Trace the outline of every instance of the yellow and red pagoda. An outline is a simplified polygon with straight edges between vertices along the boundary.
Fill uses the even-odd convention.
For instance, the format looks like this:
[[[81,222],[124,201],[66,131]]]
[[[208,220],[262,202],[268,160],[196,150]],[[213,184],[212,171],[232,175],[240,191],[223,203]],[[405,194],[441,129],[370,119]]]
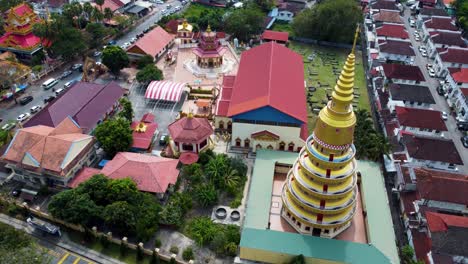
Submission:
[[[356,203],[358,194],[357,185],[358,178],[356,174],[357,164],[355,158],[356,150],[353,144],[353,137],[356,120],[352,107],[355,67],[355,57],[354,52],[355,40],[352,51],[348,56],[342,71],[333,91],[331,100],[319,113],[317,123],[312,135],[308,138],[298,157],[289,173],[282,192],[283,205],[281,215],[299,233],[323,237],[332,238],[338,235],[349,227],[356,211]]]
[[[0,38],[0,51],[11,51],[20,59],[26,60],[31,59],[32,55],[42,49],[41,39],[32,33],[33,26],[37,23],[40,23],[40,19],[33,11],[30,6],[25,3],[23,3],[7,11],[7,16],[4,27],[6,33]]]
[[[209,24],[206,31],[202,33],[200,38],[198,47],[193,49],[193,53],[197,56],[197,65],[201,68],[217,68],[222,66],[223,62],[223,56],[227,49],[223,47],[220,42],[217,38],[217,34],[211,30]]]

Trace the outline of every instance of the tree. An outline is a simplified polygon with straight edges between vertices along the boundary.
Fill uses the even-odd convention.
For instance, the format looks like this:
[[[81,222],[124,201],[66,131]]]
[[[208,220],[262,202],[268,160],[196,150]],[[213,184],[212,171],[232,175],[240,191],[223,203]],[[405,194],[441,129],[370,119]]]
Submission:
[[[343,43],[351,43],[353,40],[356,26],[362,19],[362,12],[355,1],[341,0],[325,0],[325,1],[315,5],[309,9],[305,9],[294,18],[292,24],[292,28],[296,36],[311,38],[319,40]],[[342,22],[346,20],[346,24]]]
[[[95,2],[99,7],[101,12],[103,12],[102,7],[105,1],[106,0],[95,0]]]
[[[133,110],[131,102],[126,98],[122,98],[119,100],[120,106],[121,104],[122,108],[121,112],[119,112],[119,117],[121,117],[131,122],[133,118],[134,114],[133,115]]]
[[[232,158],[230,158],[230,167],[237,171],[238,173],[237,175],[243,178],[245,178],[247,173],[247,166],[245,163],[245,161],[240,158],[236,157]]]
[[[106,36],[107,32],[106,28],[100,23],[89,23],[86,27],[86,32],[89,34],[89,38],[90,48],[96,48],[100,47],[103,43],[103,38]]]
[[[0,13],[2,13],[2,14],[11,8],[16,6],[22,3],[24,1],[20,0],[0,0]]]
[[[53,45],[49,48],[54,52],[55,55],[60,55],[64,60],[68,61],[75,57],[76,55],[83,54],[87,47],[82,33],[81,31],[74,28],[66,27],[68,26],[63,25],[64,27],[59,31],[54,39],[51,39]]]
[[[194,260],[194,256],[193,249],[190,247],[188,247],[183,251],[182,256],[185,261]]]
[[[236,9],[229,14],[225,20],[225,31],[231,34],[235,37],[243,41],[248,41],[252,37],[260,33],[263,29],[264,15],[260,9],[255,5],[247,5],[247,8],[242,8]]]
[[[104,220],[119,232],[123,234],[129,231],[131,232],[135,230],[136,226],[136,222],[135,213],[137,213],[132,210],[135,209],[125,201],[118,201],[108,205],[104,209],[103,216]]]
[[[51,201],[48,206],[48,210],[53,216],[63,220],[70,223],[86,225],[88,223],[99,215],[100,208],[92,201],[89,195],[85,193],[78,193],[73,190],[67,190],[57,194],[52,197]]]
[[[124,201],[133,202],[131,201],[137,202],[138,195],[138,191],[137,186],[134,181],[130,178],[123,178],[125,179],[113,180],[109,180],[109,183],[107,187],[107,201]]]
[[[466,0],[457,0],[451,3],[455,7],[457,20],[459,24],[465,31],[465,33],[468,29],[468,1]]]
[[[263,12],[267,13],[273,8],[275,4],[274,1],[270,0],[254,0],[254,2]]]
[[[137,62],[137,69],[141,70],[142,69],[146,66],[154,63],[154,58],[150,55],[144,55],[144,56],[140,58]]]
[[[75,191],[82,194],[88,194],[93,201],[98,205],[103,206],[109,203],[107,198],[108,194],[107,192],[110,181],[108,177],[102,174],[98,174],[93,176],[89,179],[78,186]]]
[[[130,148],[133,140],[132,135],[132,131],[130,127],[130,122],[122,118],[117,118],[113,119],[107,120],[97,126],[95,130],[95,135],[97,139],[102,145],[102,147],[107,154],[112,158],[117,152],[126,151]]]
[[[163,79],[163,75],[162,71],[152,64],[148,64],[150,65],[147,65],[141,70],[137,73],[136,77],[137,81],[141,83],[146,84],[152,81],[162,80]]]
[[[226,189],[231,190],[236,189],[236,188],[240,182],[240,177],[238,176],[238,172],[230,167],[228,167],[224,176],[223,178],[222,176],[223,182],[223,187],[228,188]]]
[[[218,195],[216,190],[214,184],[210,183],[206,184],[201,184],[196,186],[194,194],[197,201],[202,207],[207,207],[216,204],[218,198],[217,194]]]
[[[192,163],[194,164],[184,166],[182,171],[182,175],[184,179],[188,184],[189,189],[190,188],[195,184],[197,184],[201,182],[203,178],[203,171],[201,165],[198,163]]]
[[[126,52],[121,48],[118,46],[108,46],[103,50],[102,59],[102,63],[109,68],[109,69],[113,74],[117,76],[120,72],[120,70],[128,66],[129,64],[129,59]]]
[[[8,143],[12,138],[12,131],[0,130],[0,146],[2,146]]]
[[[108,20],[112,19],[113,15],[113,13],[111,9],[107,7],[104,10],[104,18]]]
[[[189,222],[187,226],[187,230],[190,235],[200,247],[206,245],[211,242],[216,235],[220,233],[220,228],[214,223],[212,221],[209,217],[195,217]]]
[[[391,152],[392,146],[384,136],[380,133],[375,130],[372,120],[367,110],[360,109],[355,112],[356,118],[356,124],[354,134],[354,144],[356,148],[356,154],[357,158],[367,158],[371,160],[376,160],[380,159],[383,155],[387,155]]]
[[[212,159],[210,160],[206,166],[205,171],[208,178],[212,184],[219,188],[223,188],[223,178],[225,175],[227,171],[228,167],[228,163],[227,159],[225,155],[217,155]]]

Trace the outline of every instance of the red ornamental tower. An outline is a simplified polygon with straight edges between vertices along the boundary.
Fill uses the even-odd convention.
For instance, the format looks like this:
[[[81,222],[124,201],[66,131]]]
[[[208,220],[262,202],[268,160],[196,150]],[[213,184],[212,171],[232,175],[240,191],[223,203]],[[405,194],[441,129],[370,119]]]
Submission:
[[[221,66],[223,62],[223,56],[226,51],[225,47],[222,46],[216,36],[216,32],[211,31],[210,25],[204,33],[202,33],[199,43],[199,46],[192,51],[197,56],[197,65],[201,68],[217,68]]]

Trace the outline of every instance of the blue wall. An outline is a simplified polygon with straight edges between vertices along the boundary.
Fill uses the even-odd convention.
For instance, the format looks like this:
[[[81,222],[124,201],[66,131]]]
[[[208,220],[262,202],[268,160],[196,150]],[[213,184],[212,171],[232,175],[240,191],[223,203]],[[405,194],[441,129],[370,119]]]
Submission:
[[[299,125],[303,125],[303,122],[282,112],[277,110],[270,106],[267,106],[260,108],[240,114],[232,116],[232,120],[239,119],[250,120],[254,121],[254,120],[274,122],[291,123]]]

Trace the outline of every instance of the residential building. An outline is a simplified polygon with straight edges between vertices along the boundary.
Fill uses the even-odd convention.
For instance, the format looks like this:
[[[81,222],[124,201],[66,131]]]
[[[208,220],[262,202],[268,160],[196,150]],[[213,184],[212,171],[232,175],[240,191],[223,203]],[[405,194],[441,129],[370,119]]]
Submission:
[[[198,118],[189,113],[188,116],[182,118],[172,123],[168,126],[168,130],[170,135],[171,140],[171,144],[174,144],[173,148],[175,153],[190,152],[198,153],[207,149],[212,144],[210,136],[212,135],[214,131],[208,119],[204,118]]]
[[[434,17],[439,18],[449,17],[448,13],[443,9],[435,8],[421,8],[417,17],[416,22],[417,28],[422,28],[424,22],[429,19]]]
[[[157,133],[158,124],[154,122],[154,118],[155,119],[154,115],[150,113],[145,113],[140,121],[133,121],[131,124],[131,129],[133,130],[132,134],[133,140],[131,150],[135,152],[147,152],[151,150],[152,145],[154,138]]]
[[[408,41],[385,40],[382,39],[378,41],[378,49],[379,51],[378,55],[378,59],[383,62],[401,62],[409,65],[413,64],[416,55],[410,41],[409,43]]]
[[[429,109],[435,102],[435,101],[428,87],[424,86],[414,85],[401,84],[391,83],[388,87],[389,95],[389,99],[387,107],[390,109],[394,109],[394,107],[398,105],[401,106],[418,108]]]
[[[119,152],[114,158],[106,163],[104,167],[100,170],[90,168],[86,168],[79,172],[75,179],[68,184],[68,187],[72,188],[76,188],[80,183],[84,182],[96,174],[102,174],[112,179],[123,179],[129,177],[136,183],[138,190],[156,195],[160,199],[164,199],[169,193],[173,191],[173,187],[176,183],[179,175],[179,171],[177,167],[179,160],[165,158],[137,153],[125,152]]]
[[[372,20],[374,24],[379,25],[383,23],[403,24],[404,24],[403,19],[401,15],[399,10],[379,10],[378,12],[373,14],[372,16]]]
[[[36,187],[43,185],[61,187],[65,187],[68,183],[83,166],[89,166],[96,157],[94,147],[95,142],[93,137],[82,133],[82,129],[72,118],[68,117],[61,121],[55,128],[49,126],[39,125],[18,129],[16,133],[2,157],[2,160],[7,163],[6,167],[12,171],[15,179]]]
[[[377,12],[381,10],[392,10],[399,11],[399,9],[395,1],[389,0],[377,0],[379,1],[374,1],[370,3],[370,12],[372,13]]]
[[[261,38],[262,42],[263,43],[272,41],[277,43],[280,44],[287,45],[288,43],[289,33],[287,32],[281,32],[277,31],[265,30],[262,34]]]
[[[139,39],[127,49],[127,54],[131,60],[137,60],[142,57],[146,55],[152,56],[157,61],[163,56],[165,52],[171,48],[174,43],[175,36],[168,33],[162,28],[159,25],[152,30],[147,33],[141,38]]]
[[[418,84],[426,81],[419,67],[418,66],[414,66],[398,64],[386,64],[382,65],[383,74],[385,78],[386,83],[390,82],[394,83],[403,84]]]
[[[288,3],[283,3],[280,7],[276,7],[271,10],[268,15],[270,17],[273,19],[271,23],[271,24],[275,22],[276,20],[286,22],[291,22],[296,14],[301,10],[292,5]]]
[[[461,32],[443,31],[432,31],[430,36],[426,43],[428,51],[429,58],[435,58],[439,50],[443,49],[452,48],[465,48],[468,46],[463,39]]]
[[[444,49],[439,49],[438,55],[436,53],[434,67],[437,75],[442,77],[446,77],[449,72],[448,68],[468,68],[468,48],[463,48],[454,47],[450,48]]]
[[[55,100],[46,105],[40,112],[35,115],[24,124],[24,127],[28,127],[42,125],[52,127],[57,127],[65,118],[70,117],[82,128],[84,133],[91,133],[97,125],[111,116],[119,110],[119,99],[124,96],[125,92],[123,88],[113,81],[107,84],[99,84],[83,82],[78,82],[63,93]]]
[[[409,41],[409,36],[404,25],[398,24],[383,23],[383,24],[379,26],[375,25],[375,29],[376,35],[378,39],[402,40],[406,40]]]
[[[295,151],[299,151],[304,144],[304,140],[307,136],[307,121],[306,100],[304,82],[304,71],[302,57],[282,45],[272,42],[268,42],[242,53],[238,72],[236,77],[226,76],[223,82],[226,86],[221,89],[216,109],[215,128],[221,129],[221,123],[223,127],[231,121],[232,127],[231,147],[255,151],[261,148]],[[288,74],[284,74],[287,68]]]
[[[457,113],[457,116],[461,119],[468,120],[468,68],[448,68],[449,73],[446,77],[446,82],[447,80],[450,86],[449,91],[449,100],[453,105]]]
[[[423,36],[423,40],[426,40],[432,34],[430,33],[436,31],[451,32],[457,32],[458,28],[455,24],[455,23],[454,19],[450,17],[446,17],[432,16],[423,21],[422,26],[421,24],[421,29]]]
[[[400,141],[405,147],[404,153],[408,156],[407,160],[411,165],[445,170],[457,170],[456,165],[463,165],[463,162],[452,140],[432,137],[420,136],[414,134],[410,132],[403,131],[399,133]]]
[[[399,124],[399,130],[411,132],[411,133],[416,135],[431,136],[439,136],[443,137],[443,132],[448,130],[443,119],[442,119],[440,111],[430,110],[425,109],[411,108],[396,106],[394,110]]]

